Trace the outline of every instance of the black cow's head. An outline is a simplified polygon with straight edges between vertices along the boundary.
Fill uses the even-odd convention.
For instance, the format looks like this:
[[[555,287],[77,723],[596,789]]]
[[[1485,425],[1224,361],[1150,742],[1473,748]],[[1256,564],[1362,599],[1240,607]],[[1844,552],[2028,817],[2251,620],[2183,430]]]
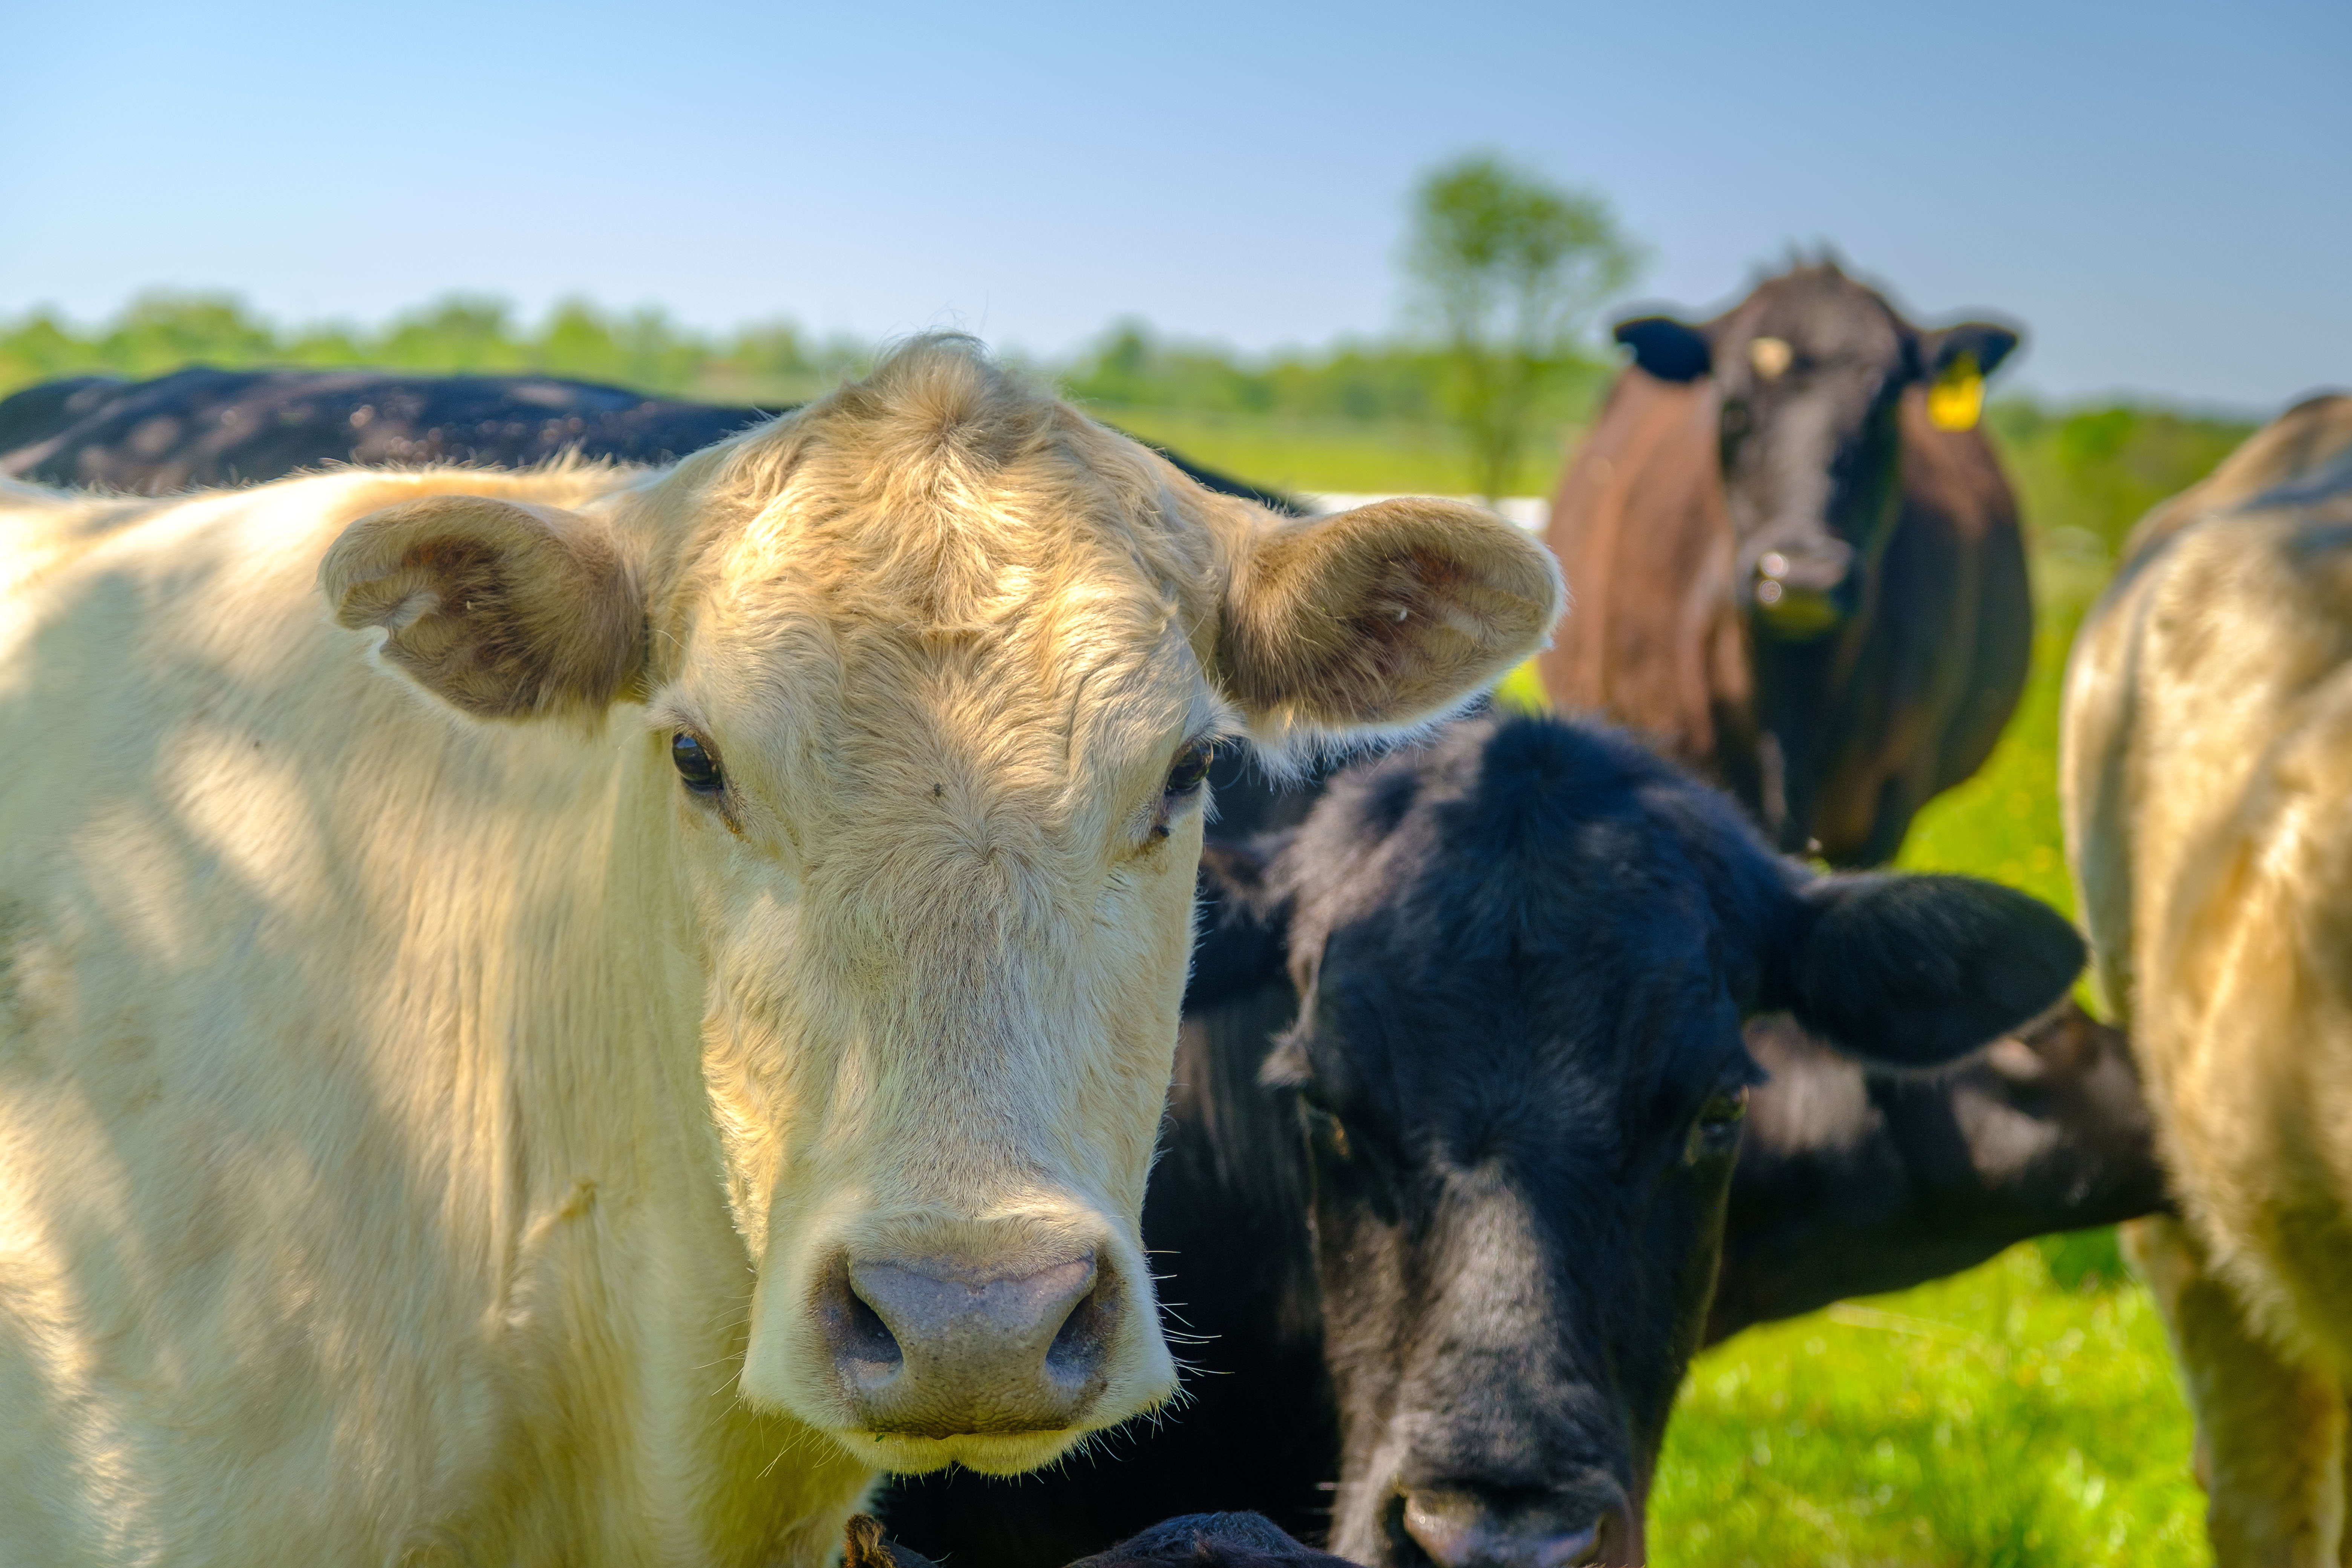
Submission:
[[[1734,583],[1759,636],[1799,642],[1817,638],[1850,620],[1861,606],[1867,572],[1892,525],[1899,471],[1898,409],[1905,389],[1922,381],[1939,389],[1931,405],[1945,424],[1974,423],[1981,382],[2020,342],[2011,328],[1979,321],[1932,331],[1912,327],[1876,292],[1824,262],[1769,279],[1729,312],[1696,326],[1663,315],[1625,321],[1614,331],[1649,374],[1681,383],[1710,376],[1720,396],[1720,465],[1736,543]]]
[[[1330,1548],[1381,1568],[1547,1568],[1641,1562],[1643,1500],[1673,1398],[1706,1319],[1744,1100],[1761,1074],[1741,1042],[1744,1014],[1783,1007],[1854,1053],[1920,1067],[1952,1058],[2048,1005],[2079,967],[2082,945],[2061,917],[2021,895],[1956,877],[1819,877],[1767,851],[1732,803],[1612,733],[1539,720],[1485,720],[1457,725],[1433,747],[1347,773],[1288,843],[1255,873],[1215,863],[1286,943],[1301,1013],[1265,1063],[1265,1082],[1295,1095],[1309,1153],[1317,1266],[1345,1446]]]

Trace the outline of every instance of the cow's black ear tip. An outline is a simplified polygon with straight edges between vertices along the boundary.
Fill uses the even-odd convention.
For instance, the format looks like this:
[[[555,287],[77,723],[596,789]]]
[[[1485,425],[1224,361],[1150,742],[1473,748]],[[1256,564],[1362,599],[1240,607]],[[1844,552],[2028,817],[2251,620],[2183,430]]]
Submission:
[[[1990,375],[2024,342],[2021,329],[2003,322],[1971,321],[1942,331],[1937,336],[1936,361],[1930,371],[1938,372],[1958,353],[1965,353],[1974,359],[1978,374]]]
[[[1981,361],[1983,371],[1988,374],[2022,344],[2023,337],[2019,330],[2004,325],[1993,324],[1989,327],[1986,349]]]
[[[1859,1057],[1888,1066],[1931,1069],[1957,1058],[2039,1016],[2062,1000],[2088,957],[2083,939],[2064,915],[2027,893],[1970,877],[1866,875],[1823,879],[1806,890],[1815,911],[1797,966],[1795,1009],[1801,1020]]]
[[[1618,322],[1612,331],[1616,341],[1633,351],[1635,363],[1650,375],[1668,382],[1685,383],[1707,374],[1711,369],[1711,347],[1706,335],[1698,329],[1667,315],[1633,317]]]
[[[1952,890],[1968,889],[1981,902],[1978,958],[1984,967],[1989,987],[2032,997],[2032,1012],[2037,1013],[2055,1002],[2081,972],[2089,955],[2086,944],[2072,921],[2055,908],[2023,891],[1990,882],[1957,877],[1945,879]]]

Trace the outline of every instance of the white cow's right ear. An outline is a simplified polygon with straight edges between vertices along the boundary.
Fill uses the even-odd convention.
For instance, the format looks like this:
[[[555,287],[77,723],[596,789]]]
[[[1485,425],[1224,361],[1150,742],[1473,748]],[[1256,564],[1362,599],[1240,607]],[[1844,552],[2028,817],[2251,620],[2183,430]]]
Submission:
[[[646,601],[642,574],[612,531],[599,521],[563,510],[467,495],[441,495],[397,505],[360,519],[342,532],[320,565],[320,584],[341,626],[387,628],[383,657],[419,684],[468,714],[486,719],[522,719],[544,714],[600,712],[642,680],[647,657]]]
[[[1224,692],[1244,711],[1253,739],[1277,751],[1297,742],[1405,728],[1441,715],[1539,649],[1564,606],[1566,594],[1557,563],[1539,543],[1499,518],[1465,503],[1403,497],[1326,517],[1286,522],[1246,540],[1230,574],[1220,612],[1215,662]]]

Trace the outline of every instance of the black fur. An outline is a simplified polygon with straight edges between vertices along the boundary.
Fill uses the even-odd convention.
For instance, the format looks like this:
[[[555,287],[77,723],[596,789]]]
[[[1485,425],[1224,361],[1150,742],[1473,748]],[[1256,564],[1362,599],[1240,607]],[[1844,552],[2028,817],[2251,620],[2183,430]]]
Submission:
[[[1072,1564],[1070,1568],[1153,1568],[1163,1563],[1171,1568],[1350,1568],[1341,1560],[1304,1546],[1258,1514],[1228,1512],[1192,1515],[1169,1520],[1099,1554]]]
[[[1818,1035],[1880,1060],[1907,1066],[1938,1066],[2042,1010],[2070,984],[2087,956],[2082,941],[2063,917],[2029,896],[1990,883],[1960,877],[1864,875],[1824,879],[1804,891],[1805,916],[1792,928],[1782,993],[1767,996],[1768,1005],[1790,1009]]]
[[[1640,368],[1661,380],[1682,384],[1709,374],[1712,360],[1711,346],[1702,331],[1670,317],[1650,316],[1620,321],[1612,331],[1617,342],[1632,349]]]
[[[32,480],[145,494],[268,480],[332,463],[410,467],[446,462],[513,468],[546,461],[565,453],[646,464],[670,461],[790,408],[726,406],[651,397],[623,388],[556,377],[407,374],[369,370],[231,371],[200,365],[141,383],[91,375],[36,385],[0,401],[0,473]],[[1296,513],[1297,502],[1160,449],[1170,461],[1210,489]]]

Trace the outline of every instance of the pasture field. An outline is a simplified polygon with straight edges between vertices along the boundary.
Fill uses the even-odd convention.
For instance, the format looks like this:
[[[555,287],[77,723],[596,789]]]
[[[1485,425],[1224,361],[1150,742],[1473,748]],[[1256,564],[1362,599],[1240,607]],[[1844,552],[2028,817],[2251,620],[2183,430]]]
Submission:
[[[1170,447],[1186,458],[1275,489],[1289,491],[1339,490],[1333,476],[1346,476],[1349,493],[1461,493],[1470,487],[1457,440],[1449,431],[1426,422],[1237,415],[1219,411],[1121,407],[1097,409],[1098,416],[1139,438]],[[1525,493],[1547,493],[1558,468],[1559,454],[1546,451],[1539,473],[1531,463],[1528,475],[1542,483]]]

